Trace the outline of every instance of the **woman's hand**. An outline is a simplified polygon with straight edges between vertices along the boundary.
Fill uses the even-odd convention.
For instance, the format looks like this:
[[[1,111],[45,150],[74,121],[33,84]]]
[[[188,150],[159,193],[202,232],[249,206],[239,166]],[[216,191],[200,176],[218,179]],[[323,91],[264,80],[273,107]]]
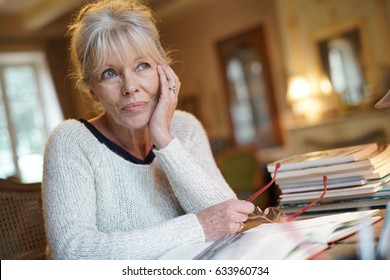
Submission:
[[[166,65],[158,65],[157,70],[160,80],[160,95],[158,103],[152,116],[149,122],[149,129],[153,142],[157,148],[162,148],[166,146],[173,138],[170,131],[170,126],[173,115],[177,105],[178,99],[178,95],[180,88],[181,83],[179,79],[175,73],[170,66]]]
[[[206,242],[212,241],[216,240],[225,234],[237,232],[241,230],[243,223],[248,219],[248,215],[254,211],[254,206],[252,203],[236,199],[231,199],[226,201],[207,208],[196,214],[199,221],[203,228],[206,238]]]

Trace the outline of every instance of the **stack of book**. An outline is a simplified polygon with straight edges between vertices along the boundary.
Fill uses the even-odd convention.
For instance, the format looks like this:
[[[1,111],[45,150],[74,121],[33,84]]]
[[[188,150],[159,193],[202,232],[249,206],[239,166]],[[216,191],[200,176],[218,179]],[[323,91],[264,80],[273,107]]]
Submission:
[[[280,188],[280,194],[278,206],[288,213],[294,212],[307,205],[321,195],[323,191],[323,176],[327,176],[327,192],[323,199],[306,212],[308,213],[351,209],[369,208],[385,206],[390,200],[390,145],[379,145],[375,143],[366,144],[295,155],[288,157],[267,165],[267,169],[273,177],[274,168],[278,161],[281,165],[276,176],[275,184]]]

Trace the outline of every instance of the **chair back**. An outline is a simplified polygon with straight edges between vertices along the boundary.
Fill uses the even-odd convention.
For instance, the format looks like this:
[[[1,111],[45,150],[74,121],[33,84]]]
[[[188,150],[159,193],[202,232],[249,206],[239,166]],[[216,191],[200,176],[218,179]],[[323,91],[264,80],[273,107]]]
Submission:
[[[24,184],[18,183],[8,180],[0,179],[0,259],[4,260],[9,259],[23,260],[32,259],[46,259],[46,239],[44,227],[41,194],[41,183],[31,184]]]
[[[263,172],[259,162],[256,156],[257,151],[255,148],[247,147],[231,147],[222,151],[215,155],[216,162],[221,171],[222,174],[227,182],[240,199],[247,199],[261,187],[264,183]],[[256,201],[256,205],[263,207],[269,206],[270,200],[268,192],[264,192]]]

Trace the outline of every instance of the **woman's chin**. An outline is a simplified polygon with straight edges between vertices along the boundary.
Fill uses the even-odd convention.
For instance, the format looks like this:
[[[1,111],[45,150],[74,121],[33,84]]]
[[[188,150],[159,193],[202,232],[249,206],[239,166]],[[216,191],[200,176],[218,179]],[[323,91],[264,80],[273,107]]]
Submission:
[[[132,116],[132,117],[125,120],[124,125],[125,127],[129,129],[133,129],[137,130],[138,129],[142,129],[148,126],[150,120],[150,116],[142,115],[138,116]]]

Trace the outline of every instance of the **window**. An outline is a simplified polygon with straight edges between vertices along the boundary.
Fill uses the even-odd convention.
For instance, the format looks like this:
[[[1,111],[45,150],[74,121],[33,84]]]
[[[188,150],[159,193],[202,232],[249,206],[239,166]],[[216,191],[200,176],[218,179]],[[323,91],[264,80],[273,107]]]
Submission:
[[[57,98],[46,63],[43,53],[39,52],[30,52],[28,53],[8,53],[0,54],[0,174],[0,178],[15,177],[26,183],[41,182],[42,172],[43,154],[44,144],[49,131],[63,119],[62,113]]]

